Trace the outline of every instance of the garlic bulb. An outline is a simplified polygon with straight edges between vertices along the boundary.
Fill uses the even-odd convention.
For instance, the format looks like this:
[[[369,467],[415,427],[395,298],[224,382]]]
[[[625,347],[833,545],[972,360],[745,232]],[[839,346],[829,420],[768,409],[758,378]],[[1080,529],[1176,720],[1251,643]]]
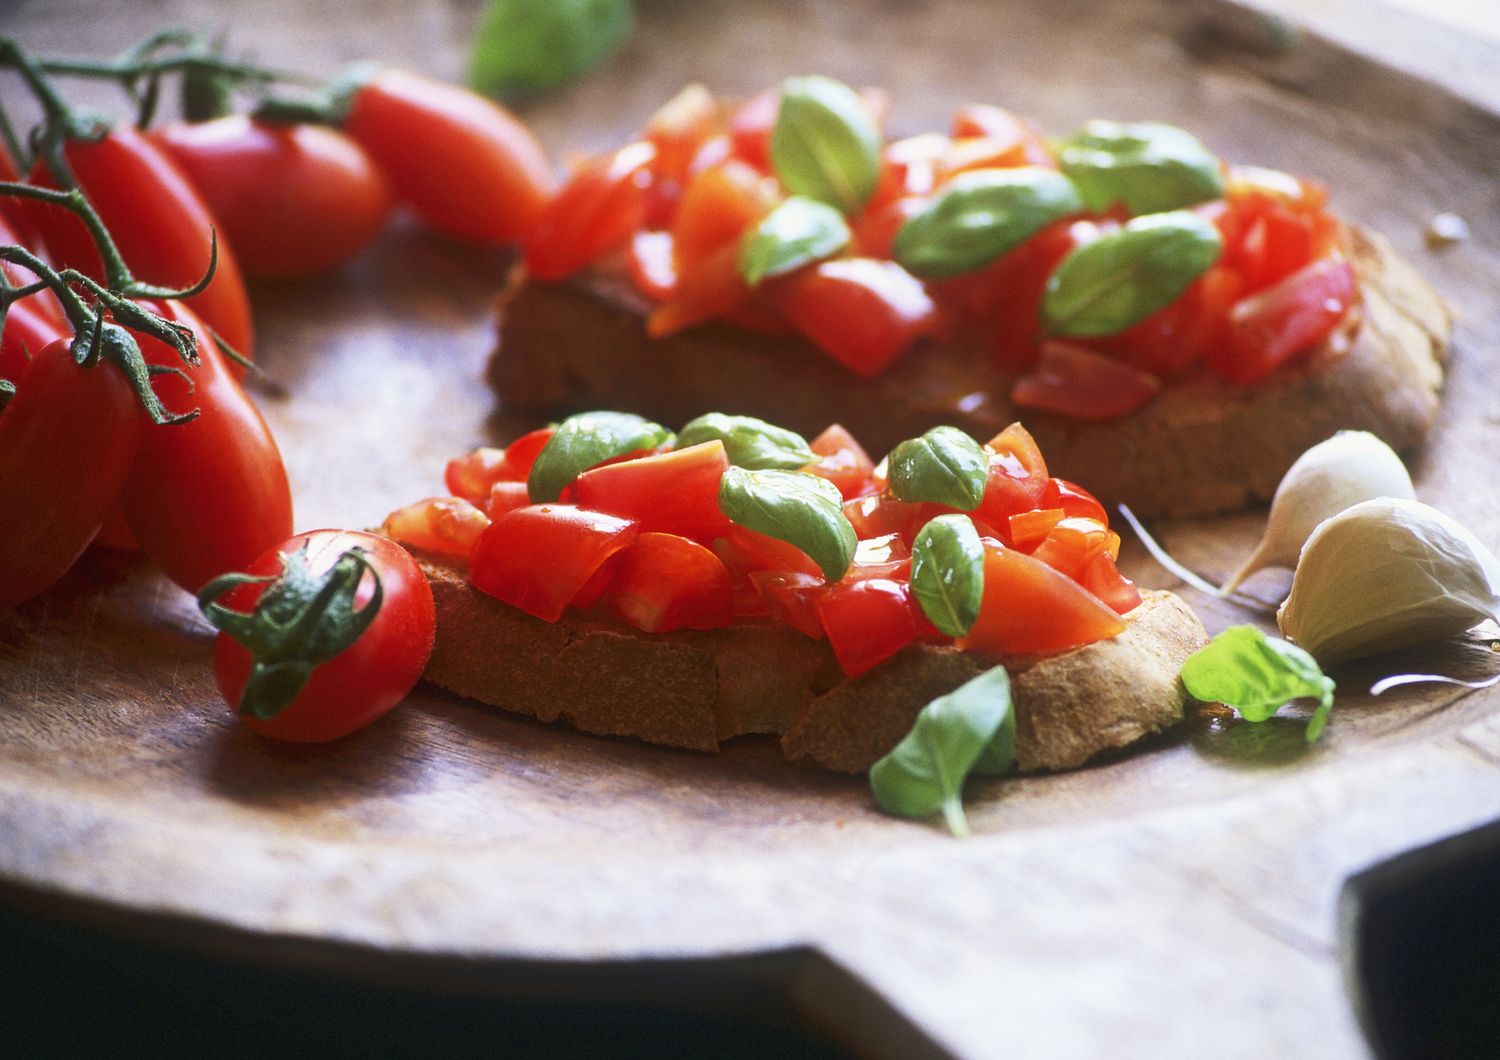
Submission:
[[[1414,498],[1415,494],[1408,472],[1397,454],[1375,435],[1364,431],[1342,431],[1307,450],[1286,472],[1273,497],[1265,533],[1255,551],[1219,591],[1221,595],[1229,593],[1253,573],[1267,567],[1295,567],[1304,543],[1321,522],[1360,502],[1379,497]]]
[[[1318,525],[1301,552],[1290,594],[1276,615],[1281,632],[1325,665],[1461,633],[1488,618],[1500,619],[1500,561],[1470,532],[1447,515],[1415,500],[1383,498],[1360,503]]]

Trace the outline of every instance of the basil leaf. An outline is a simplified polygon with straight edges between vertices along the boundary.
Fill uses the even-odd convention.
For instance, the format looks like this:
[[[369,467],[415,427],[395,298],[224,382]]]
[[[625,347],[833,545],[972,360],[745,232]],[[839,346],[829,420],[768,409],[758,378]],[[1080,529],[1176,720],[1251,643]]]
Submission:
[[[1081,211],[1084,206],[1075,184],[1062,174],[1040,166],[978,170],[957,175],[930,203],[904,223],[893,243],[893,258],[913,274],[924,279],[942,279],[969,272],[989,264],[1056,219]]]
[[[754,417],[709,413],[695,419],[682,428],[678,437],[678,446],[685,447],[717,439],[722,441],[731,464],[753,470],[779,469],[784,470],[798,470],[813,462],[817,458],[801,435]]]
[[[966,635],[978,617],[984,588],[984,550],[978,533],[971,519],[964,515],[941,515],[927,523],[917,535],[912,545],[910,579],[912,589],[925,614],[940,631],[955,638]]]
[[[741,277],[752,287],[760,283],[764,278],[778,276],[837,253],[851,242],[852,234],[842,215],[833,207],[804,196],[792,196],[780,204],[746,234],[741,245],[738,264]]]
[[[1088,122],[1078,134],[1060,144],[1056,154],[1065,173],[1075,181],[1089,209],[1103,210],[1115,203],[1124,203],[1132,214],[1146,214],[1182,208],[1223,196],[1224,186],[1219,161],[1199,140],[1183,129],[1158,122],[1124,123],[1100,120]]]
[[[721,512],[733,521],[749,529],[792,544],[812,558],[830,583],[839,580],[850,566],[857,543],[855,531],[842,511],[842,496],[831,482],[807,473],[782,470],[753,470],[730,466],[721,480],[718,502]]]
[[[670,441],[673,436],[666,428],[633,414],[601,411],[574,415],[561,423],[536,458],[528,478],[528,495],[533,504],[556,501],[562,491],[584,471],[605,461],[638,450],[655,448]]]
[[[505,99],[541,93],[569,82],[607,57],[629,35],[634,17],[632,0],[490,0],[475,33],[468,80],[476,90]]]
[[[1278,638],[1269,637],[1252,625],[1230,626],[1203,649],[1186,659],[1180,675],[1188,692],[1201,701],[1220,702],[1235,708],[1247,722],[1261,722],[1273,716],[1282,705],[1297,698],[1316,697],[1320,702],[1308,724],[1306,738],[1311,743],[1322,733],[1331,710],[1336,686],[1307,651]]]
[[[1134,218],[1122,228],[1072,250],[1048,281],[1042,307],[1045,328],[1053,335],[1098,336],[1117,333],[1168,305],[1221,257],[1221,235],[1212,223],[1186,210]]]
[[[949,426],[941,426],[930,430],[920,437],[902,442],[891,453],[889,459],[889,482],[892,493],[901,501],[934,502],[963,511],[972,511],[978,508],[983,498],[989,470],[988,456],[982,447],[963,431]]]
[[[983,761],[986,776],[1006,771],[1014,763],[1014,724],[1009,678],[1004,668],[996,665],[949,694],[933,700],[920,711],[911,731],[886,755],[870,767],[870,784],[877,804],[888,813],[908,817],[924,817],[941,810],[951,832],[958,837],[970,834],[961,802],[963,780]]]
[[[833,205],[849,216],[859,212],[878,185],[880,133],[861,98],[850,87],[824,76],[790,77],[783,83],[779,113],[771,135],[770,152],[775,174],[790,192]]]

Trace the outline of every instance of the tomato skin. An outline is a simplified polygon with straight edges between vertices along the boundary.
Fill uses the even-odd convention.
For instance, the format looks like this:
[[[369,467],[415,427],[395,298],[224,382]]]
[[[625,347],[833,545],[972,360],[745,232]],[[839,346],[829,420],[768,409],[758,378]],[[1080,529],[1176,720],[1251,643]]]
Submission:
[[[853,257],[820,262],[773,283],[772,299],[793,327],[847,368],[862,377],[871,377],[885,370],[921,337],[934,335],[940,326],[936,306],[923,284],[895,262]]]
[[[1068,517],[1092,518],[1105,525],[1109,525],[1108,515],[1102,504],[1089,492],[1076,484],[1060,478],[1049,478],[1043,491],[1041,505],[1048,508],[1062,508]]]
[[[814,640],[824,639],[826,635],[817,607],[817,601],[827,590],[827,584],[821,576],[791,571],[758,570],[748,573],[749,581],[766,605],[766,611],[771,617],[788,625]]]
[[[727,532],[731,523],[718,506],[719,485],[730,464],[722,442],[715,440],[664,453],[602,465],[583,472],[574,483],[574,498],[581,507],[637,520],[642,532],[660,532],[708,543]]]
[[[188,179],[167,155],[133,127],[123,125],[108,132],[97,142],[73,141],[66,145],[66,157],[78,181],[110,231],[124,259],[138,280],[174,288],[187,288],[200,281],[210,261],[212,234],[218,223]],[[206,289],[186,302],[194,312],[242,355],[253,357],[254,334],[249,301],[233,247],[220,231],[216,273]],[[82,221],[62,208],[38,203],[27,204],[56,267],[74,267],[102,281],[102,261]],[[35,184],[54,185],[39,163],[31,178]]]
[[[979,617],[967,636],[957,642],[962,649],[991,654],[1059,651],[1115,636],[1126,628],[1119,616],[1086,589],[1041,561],[992,540],[985,540],[984,589]]]
[[[1038,360],[1032,371],[1016,380],[1010,394],[1012,402],[1019,406],[1054,413],[1078,420],[1101,421],[1121,418],[1142,407],[1160,392],[1162,384],[1156,376],[1102,353],[1069,343],[1049,341],[1042,343]]]
[[[669,533],[643,532],[611,561],[612,575],[604,599],[612,614],[646,632],[653,633],[685,628],[712,629],[730,625],[733,620],[733,588],[730,574],[722,561],[708,548],[685,537]]]
[[[389,513],[380,530],[381,534],[407,547],[417,548],[457,557],[468,557],[479,535],[491,521],[486,514],[469,501],[459,497],[427,498]]]
[[[1084,567],[1097,556],[1107,552],[1109,545],[1109,530],[1096,520],[1067,517],[1060,520],[1029,554],[1077,581]]]
[[[646,203],[645,192],[650,185],[656,149],[651,143],[637,142],[606,156],[585,162],[540,210],[523,242],[525,265],[535,278],[549,282],[560,282],[593,262],[598,256],[626,242],[644,219]]]
[[[734,546],[746,572],[757,569],[796,572],[822,578],[822,572],[815,562],[803,551],[790,543],[760,533],[738,524],[731,524],[725,539]]]
[[[864,449],[852,435],[839,424],[832,424],[808,444],[818,458],[806,467],[806,471],[832,482],[840,491],[845,500],[861,497],[876,491],[872,478],[874,464]]]
[[[35,299],[28,298],[12,305],[6,315],[0,337],[0,377],[14,382],[19,379],[32,357],[44,347],[57,340],[71,337],[71,331],[52,319],[41,307],[33,304]]]
[[[362,148],[345,134],[325,126],[273,124],[255,121],[244,115],[232,115],[202,123],[173,122],[150,132],[150,139],[170,156],[189,178],[219,223],[221,236],[231,243],[246,274],[259,277],[292,277],[319,273],[340,266],[370,243],[386,224],[395,200],[389,182]]]
[[[818,598],[816,607],[828,639],[841,668],[847,676],[854,677],[864,673],[895,654],[917,638],[918,628],[910,586],[907,582],[882,577],[839,582]]]
[[[989,441],[986,446],[991,452],[989,474],[983,499],[974,517],[998,529],[1008,528],[1009,517],[1040,508],[1049,476],[1045,462],[1038,446],[1028,431],[1019,423],[1012,423]]]
[[[1094,556],[1078,574],[1077,579],[1082,586],[1097,597],[1118,614],[1125,615],[1141,603],[1141,595],[1134,583],[1119,572],[1114,557],[1107,551]]]
[[[0,609],[39,595],[61,578],[90,542],[121,493],[142,431],[139,404],[131,384],[113,364],[101,362],[85,370],[73,362],[68,340],[57,340],[39,349],[17,382],[17,393],[0,412],[0,588]]]
[[[0,244],[25,247],[44,260],[48,259],[38,235],[23,231],[26,215],[16,208],[22,204],[0,196]],[[46,289],[12,305],[12,311],[23,306],[30,312],[39,315],[58,329],[60,334],[70,333],[71,329],[59,300],[53,291]],[[24,266],[7,261],[0,263],[0,270],[14,287],[24,287],[35,281],[38,277]],[[0,180],[20,180],[12,168],[9,175],[0,171]],[[9,165],[9,154],[0,148],[0,156]],[[40,349],[40,344],[29,347],[34,352]]]
[[[555,622],[608,558],[634,541],[639,529],[636,521],[584,509],[572,504],[541,504],[515,509],[494,520],[479,537],[470,558],[469,579],[473,586],[544,621]]]
[[[1358,284],[1351,265],[1341,257],[1329,256],[1314,262],[1275,285],[1239,301],[1231,311],[1228,341],[1210,355],[1210,367],[1231,382],[1246,386],[1259,382],[1297,354],[1328,338],[1358,298]]]
[[[382,69],[355,91],[343,130],[362,146],[389,180],[398,198],[410,205],[425,223],[445,234],[484,245],[506,244],[524,237],[539,218],[552,185],[550,165],[543,150],[527,127],[501,106],[465,88],[398,69]]]
[[[267,550],[246,568],[248,573],[261,576],[280,574],[282,553],[295,551],[307,542],[309,563],[316,574],[327,570],[348,548],[363,548],[380,577],[384,600],[373,622],[352,645],[318,667],[288,707],[269,720],[240,715],[241,723],[261,736],[291,742],[312,743],[338,739],[382,717],[408,694],[420,677],[433,647],[435,611],[431,590],[419,566],[401,546],[385,538],[358,531],[323,529],[299,534]],[[214,662],[217,684],[227,703],[238,704],[253,661],[249,652],[231,637],[221,633],[216,641]],[[251,611],[266,586],[249,583],[227,592],[219,602],[236,611]],[[367,603],[373,584],[365,577],[356,596],[357,608]]]

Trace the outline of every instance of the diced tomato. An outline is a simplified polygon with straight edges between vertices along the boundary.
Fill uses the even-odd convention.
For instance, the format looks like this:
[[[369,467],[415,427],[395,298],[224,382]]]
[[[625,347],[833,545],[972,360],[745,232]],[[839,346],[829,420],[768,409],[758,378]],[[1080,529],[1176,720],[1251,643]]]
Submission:
[[[733,156],[733,146],[728,134],[720,134],[708,138],[701,146],[690,164],[688,171],[689,179],[708,168],[721,165]]]
[[[1040,560],[987,539],[984,543],[984,587],[980,613],[968,635],[957,642],[963,649],[989,654],[1053,652],[1113,637],[1126,628],[1119,616],[1085,588]]]
[[[1139,591],[1132,581],[1121,574],[1116,566],[1115,557],[1107,551],[1093,557],[1081,570],[1077,579],[1083,587],[1097,597],[1118,614],[1123,615],[1140,605],[1141,599]]]
[[[986,443],[991,452],[989,473],[983,498],[975,516],[998,530],[1008,531],[1010,516],[1034,510],[1040,506],[1049,476],[1042,454],[1029,432],[1020,423],[1013,423]]]
[[[1108,515],[1102,504],[1089,492],[1076,484],[1060,478],[1049,478],[1042,494],[1042,506],[1048,508],[1063,508],[1067,517],[1092,518],[1107,526],[1109,522]]]
[[[1071,343],[1049,341],[1042,344],[1038,362],[1030,373],[1016,380],[1011,391],[1011,401],[1018,406],[1051,412],[1074,419],[1093,421],[1116,419],[1136,410],[1152,399],[1162,389],[1158,377],[1108,356]]]
[[[1062,508],[1044,508],[1009,516],[1008,522],[1010,539],[1013,547],[1029,553],[1037,545],[1043,541],[1056,525],[1068,517]]]
[[[424,499],[390,513],[381,529],[381,534],[409,547],[429,550],[447,555],[468,557],[478,536],[490,525],[489,517],[466,499],[458,497]]]
[[[1260,381],[1297,354],[1321,342],[1332,333],[1357,298],[1357,283],[1351,264],[1341,257],[1323,257],[1275,286],[1237,302],[1231,311],[1228,340],[1210,354],[1209,363],[1218,374],[1237,384],[1250,385]]]
[[[732,620],[733,588],[728,570],[713,552],[699,543],[671,533],[643,532],[612,561],[612,580],[603,600],[614,615],[648,633],[663,632],[682,628],[709,629],[729,625]]]
[[[773,87],[750,97],[731,116],[729,124],[730,136],[735,156],[764,172],[771,171],[770,138],[780,109],[780,89]]]
[[[1244,290],[1244,280],[1238,272],[1226,265],[1216,265],[1191,283],[1184,293],[1167,306],[1114,336],[1094,344],[1128,364],[1160,377],[1177,376],[1199,364],[1213,348],[1221,342],[1227,330],[1229,310]]]
[[[908,219],[923,209],[929,200],[920,196],[908,195],[872,207],[866,210],[852,226],[854,244],[864,256],[879,259],[890,259],[895,238]]]
[[[529,476],[533,465],[543,449],[555,434],[555,427],[544,427],[529,432],[516,439],[505,449],[507,470],[510,477],[524,482]]]
[[[845,428],[838,424],[832,424],[808,444],[818,459],[803,469],[833,483],[846,500],[867,495],[875,490],[871,478],[874,466],[864,449]]]
[[[645,191],[650,186],[656,147],[648,142],[637,142],[603,157],[587,161],[546,204],[525,239],[523,249],[526,266],[534,277],[551,282],[562,280],[581,269],[606,252],[626,242],[645,216]]]
[[[566,504],[542,504],[516,509],[495,520],[479,535],[470,558],[469,581],[477,588],[538,618],[555,622],[609,556],[633,543],[639,531],[635,521]]]
[[[1096,556],[1107,552],[1110,532],[1103,524],[1093,519],[1071,517],[1062,519],[1030,554],[1077,581],[1083,568]]]
[[[928,197],[937,187],[940,163],[951,149],[953,143],[949,138],[936,133],[926,133],[890,142],[882,149],[880,159],[880,176],[876,190],[867,205],[867,212],[887,205],[902,197]]]
[[[744,571],[757,570],[792,571],[821,577],[821,570],[807,554],[790,543],[757,532],[733,523],[725,537],[737,550],[745,565]],[[731,561],[726,557],[725,561],[728,565]]]
[[[672,223],[672,235],[677,272],[686,279],[691,268],[729,244],[737,244],[746,231],[763,217],[775,203],[775,196],[763,175],[745,163],[735,160],[699,172],[687,187]]]
[[[638,292],[655,302],[663,302],[671,299],[676,290],[677,278],[672,237],[668,231],[638,231],[632,237],[627,254],[627,267],[633,284]]]
[[[789,571],[757,570],[749,573],[749,580],[763,600],[770,616],[794,628],[813,639],[822,639],[826,636],[817,608],[817,600],[829,589],[821,576]]]
[[[730,465],[722,442],[717,439],[678,450],[602,465],[582,473],[574,483],[574,497],[580,506],[637,520],[642,532],[660,532],[684,536],[699,541],[710,541],[727,533],[731,523],[718,506],[719,482]]]
[[[839,582],[817,599],[817,609],[832,649],[844,673],[852,677],[864,673],[895,654],[916,639],[918,628],[909,583],[891,579],[874,578]]]
[[[876,376],[909,349],[917,339],[934,334],[939,326],[937,309],[922,282],[894,262],[865,258],[847,258],[825,261],[801,270],[773,284],[772,299],[794,328],[850,370],[863,377]]]
[[[484,501],[495,483],[512,478],[505,460],[505,450],[491,447],[481,447],[461,456],[449,460],[445,469],[444,479],[445,485],[452,495],[477,503]]]
[[[902,501],[886,494],[867,496],[846,501],[842,509],[861,540],[879,537],[891,533],[898,533],[909,540],[919,528],[924,509],[924,504]]]
[[[530,501],[527,483],[523,481],[501,481],[493,484],[490,490],[485,511],[492,520],[509,511],[529,505]]]
[[[712,94],[703,85],[695,83],[686,86],[654,113],[645,128],[643,138],[656,146],[656,156],[653,166],[656,175],[685,185],[689,168],[703,143],[718,130],[721,120],[720,109]]]
[[[679,279],[672,299],[656,307],[647,318],[647,333],[654,338],[662,338],[718,317],[726,317],[745,305],[751,294],[738,269],[738,245],[731,241],[679,273]]]

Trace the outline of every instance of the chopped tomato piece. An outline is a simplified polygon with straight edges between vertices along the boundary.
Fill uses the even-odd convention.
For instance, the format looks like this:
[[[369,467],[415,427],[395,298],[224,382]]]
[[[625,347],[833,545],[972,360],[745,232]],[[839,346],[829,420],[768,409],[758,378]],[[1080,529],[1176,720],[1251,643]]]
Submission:
[[[567,504],[544,504],[515,509],[496,520],[478,536],[470,560],[469,581],[477,588],[543,620],[554,623],[609,557],[633,542],[638,532],[637,522]]]
[[[639,231],[632,236],[627,255],[627,266],[633,284],[638,292],[657,303],[669,300],[675,293],[677,278],[672,237],[667,231]]]
[[[867,377],[877,375],[906,352],[918,338],[934,334],[939,324],[936,306],[922,283],[896,263],[868,258],[846,258],[822,262],[801,270],[774,284],[773,300],[793,327],[856,374]]]
[[[1334,330],[1357,298],[1357,283],[1351,264],[1341,257],[1326,257],[1317,261],[1270,288],[1237,302],[1230,314],[1230,326],[1227,341],[1210,355],[1210,366],[1229,381],[1246,386],[1258,382],[1297,354],[1325,340]]]
[[[672,299],[654,308],[647,320],[647,333],[654,338],[661,338],[698,325],[717,317],[725,317],[744,305],[751,294],[738,269],[738,245],[731,241],[679,273],[679,279]]]
[[[743,569],[747,572],[755,569],[782,571],[792,571],[821,577],[821,570],[807,554],[790,543],[757,532],[733,523],[725,537],[733,545],[746,565]]]
[[[992,264],[970,276],[949,281],[943,286],[977,320],[994,322],[994,359],[1003,370],[1021,371],[1035,362],[1041,329],[1041,307],[1048,280],[1060,262],[1072,249],[1097,237],[1106,227],[1094,222],[1062,220],[1048,226]]]
[[[838,424],[832,424],[808,444],[818,458],[804,470],[828,480],[837,486],[845,499],[860,497],[873,492],[874,486],[871,479],[874,465],[867,453],[847,430]]]
[[[733,114],[729,123],[730,136],[735,156],[764,172],[771,170],[770,137],[780,109],[780,89],[772,87],[749,98]]]
[[[1106,551],[1090,560],[1078,575],[1078,580],[1083,587],[1097,597],[1118,614],[1124,615],[1139,605],[1141,598],[1139,591],[1132,581],[1119,572],[1113,555]]]
[[[989,474],[983,499],[974,515],[995,528],[1008,531],[1010,516],[1034,510],[1040,506],[1049,476],[1042,454],[1029,432],[1020,423],[1013,423],[989,441],[986,446],[991,450]]]
[[[689,166],[688,173],[689,180],[707,168],[720,165],[732,157],[733,145],[728,134],[719,134],[708,139],[702,144]]]
[[[555,427],[544,427],[529,432],[516,439],[505,449],[508,475],[518,481],[527,481],[535,461],[555,433]]]
[[[729,625],[733,617],[733,587],[728,569],[712,551],[698,543],[671,533],[644,532],[612,561],[612,578],[604,599],[609,611],[645,632],[663,632],[682,628],[709,629]]]
[[[1074,419],[1094,421],[1114,419],[1127,415],[1150,401],[1162,388],[1157,377],[1109,356],[1069,343],[1049,341],[1042,344],[1039,359],[1032,372],[1016,380],[1011,391],[1011,400],[1018,406],[1056,413]]]
[[[1126,363],[1158,376],[1168,377],[1178,375],[1199,364],[1222,340],[1228,326],[1229,310],[1244,291],[1244,280],[1238,272],[1224,265],[1216,265],[1190,284],[1186,291],[1166,307],[1098,345]]]
[[[1007,145],[1018,160],[996,163],[1000,165],[1043,165],[1055,168],[1056,164],[1045,144],[1044,138],[1034,126],[1008,111],[992,105],[969,105],[962,108],[955,114],[950,131],[954,139],[984,138],[997,147]]]
[[[645,216],[645,192],[651,181],[651,166],[657,154],[654,144],[639,142],[585,163],[543,208],[525,240],[523,248],[526,267],[536,278],[551,282],[562,280],[593,262],[600,255],[626,242]]]
[[[895,654],[916,639],[918,628],[909,583],[890,579],[874,578],[841,582],[830,587],[817,601],[817,609],[832,649],[844,673],[852,677],[864,673]]]
[[[829,588],[821,576],[789,571],[758,570],[749,573],[749,580],[763,600],[770,616],[794,628],[813,639],[824,639],[825,633],[817,608],[817,601]]]
[[[719,107],[712,94],[703,85],[695,83],[686,86],[654,113],[645,128],[643,138],[655,146],[657,154],[652,167],[657,175],[684,184],[689,168],[704,142],[718,130],[721,116]]]
[[[429,550],[447,555],[468,557],[479,536],[490,523],[489,517],[466,499],[458,497],[428,498],[392,512],[386,519],[381,529],[381,534],[409,547]]]
[[[1061,508],[1040,509],[1009,516],[1008,522],[1010,537],[1013,547],[1029,552],[1046,538],[1053,528],[1067,517],[1067,513]]]
[[[686,275],[691,268],[728,244],[737,244],[746,231],[763,217],[774,204],[775,197],[762,174],[743,162],[730,160],[721,165],[706,169],[696,175],[685,191],[672,224],[672,234],[677,271]]]
[[[985,541],[984,588],[979,617],[967,636],[958,641],[960,647],[977,652],[996,654],[1058,651],[1112,637],[1123,631],[1126,626],[1117,614],[1086,589],[1040,560],[992,541]]]
[[[923,209],[929,200],[919,196],[907,195],[872,207],[866,210],[852,226],[855,245],[863,255],[878,259],[891,259],[894,239],[908,219]]]
[[[1069,517],[1059,521],[1046,537],[1031,553],[1033,557],[1076,580],[1085,566],[1096,556],[1107,552],[1110,532],[1103,524],[1093,519]]]
[[[1049,478],[1042,494],[1042,506],[1049,508],[1062,508],[1068,517],[1092,518],[1107,526],[1109,522],[1108,515],[1102,504],[1089,492],[1076,484],[1060,478]]]
[[[920,503],[901,501],[887,494],[867,496],[846,501],[842,509],[861,540],[880,537],[890,533],[899,533],[905,538],[911,538],[919,528],[924,506]]]
[[[660,454],[606,464],[583,472],[574,483],[574,497],[580,506],[637,520],[642,532],[665,532],[707,542],[728,532],[730,522],[717,505],[720,482],[730,464],[721,441],[712,441]]]
[[[934,133],[927,133],[892,141],[881,150],[880,181],[866,209],[876,209],[903,197],[928,197],[937,187],[940,164],[952,147],[952,141],[947,137]]]
[[[529,491],[525,481],[501,481],[493,484],[489,493],[486,509],[488,516],[492,520],[507,512],[530,504]]]
[[[495,483],[512,477],[505,462],[505,450],[493,447],[481,447],[462,456],[451,459],[446,465],[444,477],[445,485],[452,495],[477,503],[487,498],[491,488]]]
[[[1010,168],[1025,166],[1039,166],[1056,169],[1056,164],[1039,137],[1033,133],[1022,132],[1018,137],[987,135],[954,139],[952,147],[941,163],[940,180],[944,182],[961,173],[979,169]]]
[[[859,541],[850,567],[843,580],[858,580],[872,578],[893,578],[910,579],[910,546],[899,533],[891,533],[880,537]]]

